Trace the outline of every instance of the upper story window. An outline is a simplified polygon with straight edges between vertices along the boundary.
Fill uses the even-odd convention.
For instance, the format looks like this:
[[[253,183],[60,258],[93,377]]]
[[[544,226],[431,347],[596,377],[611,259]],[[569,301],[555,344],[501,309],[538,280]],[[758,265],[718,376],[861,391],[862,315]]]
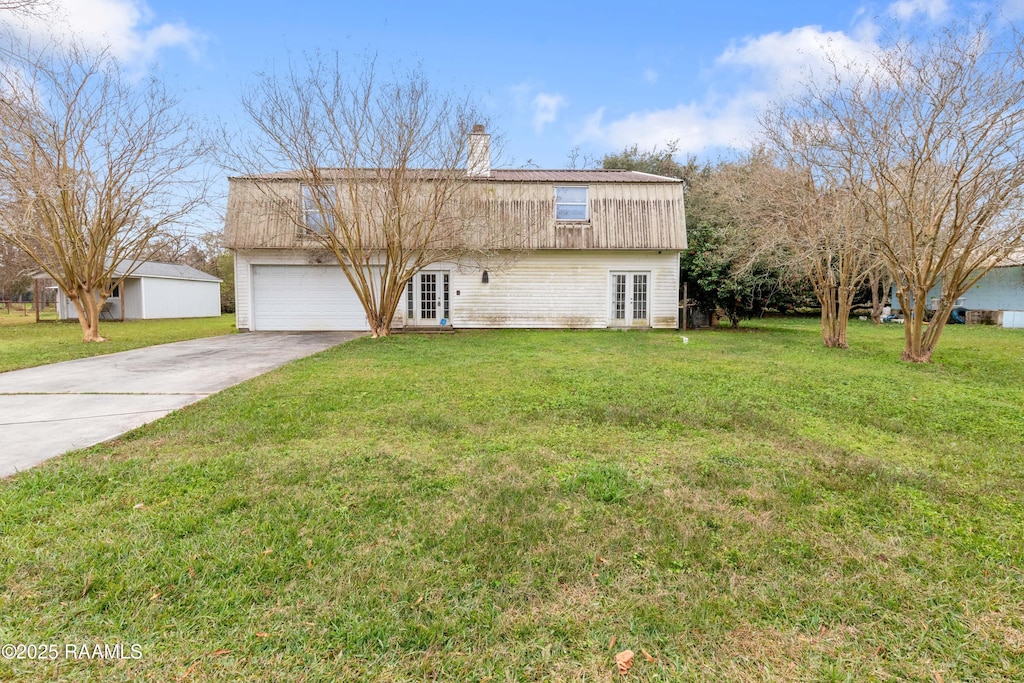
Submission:
[[[555,187],[556,221],[589,221],[588,198],[588,186],[571,186],[569,187]]]
[[[330,210],[329,202],[333,201],[335,190],[333,184],[315,188],[306,184],[302,184],[302,195],[304,222],[305,227],[312,232],[325,233],[329,229],[334,230],[334,217]]]

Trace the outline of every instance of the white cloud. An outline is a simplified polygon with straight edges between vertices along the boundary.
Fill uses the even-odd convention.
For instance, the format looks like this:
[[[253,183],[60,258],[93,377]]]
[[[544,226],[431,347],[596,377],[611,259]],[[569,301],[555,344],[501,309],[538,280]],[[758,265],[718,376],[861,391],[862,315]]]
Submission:
[[[839,31],[824,31],[818,26],[807,26],[794,29],[786,33],[776,32],[744,40],[737,44],[730,45],[716,60],[716,66],[741,68],[749,71],[755,87],[775,90],[779,94],[791,91],[809,78],[833,67],[844,69],[856,64],[869,64],[879,48],[874,40],[872,31],[860,30],[861,35],[855,36]]]
[[[927,16],[930,21],[935,22],[939,21],[946,17],[949,9],[947,0],[898,0],[889,6],[889,13],[902,21],[908,21],[920,14]]]
[[[680,153],[697,153],[715,147],[742,146],[753,139],[758,129],[757,117],[767,104],[793,91],[814,74],[833,67],[830,56],[834,59],[834,66],[842,70],[871,64],[878,49],[873,26],[862,21],[852,33],[823,30],[817,26],[800,27],[785,33],[778,32],[747,38],[731,45],[718,56],[708,76],[712,82],[732,85],[731,91],[719,93],[711,89],[702,99],[682,103],[667,109],[633,112],[607,122],[604,108],[598,109],[585,120],[577,136],[577,142],[593,142],[614,150],[635,144],[649,149],[677,140]]]
[[[111,54],[126,63],[145,63],[153,60],[159,51],[169,48],[181,48],[196,56],[202,37],[184,23],[155,23],[155,16],[144,0],[53,0],[53,9],[37,17],[24,18],[12,27],[18,32],[35,40],[62,42],[74,38],[89,48],[110,50]]]
[[[647,68],[643,73],[643,78],[646,83],[653,85],[657,83],[659,76],[658,72],[651,68]]]
[[[544,126],[550,123],[555,123],[560,109],[567,105],[567,100],[560,94],[539,93],[532,99],[533,119],[534,131],[538,134],[542,133]]]
[[[696,153],[712,147],[742,146],[752,140],[756,111],[766,102],[759,95],[752,94],[745,98],[736,98],[720,107],[713,106],[706,103],[686,103],[670,109],[635,112],[614,121],[604,122],[604,108],[599,109],[587,118],[578,137],[579,141],[597,141],[615,150],[636,144],[643,150],[663,146],[668,142],[676,140],[678,152],[683,154]]]

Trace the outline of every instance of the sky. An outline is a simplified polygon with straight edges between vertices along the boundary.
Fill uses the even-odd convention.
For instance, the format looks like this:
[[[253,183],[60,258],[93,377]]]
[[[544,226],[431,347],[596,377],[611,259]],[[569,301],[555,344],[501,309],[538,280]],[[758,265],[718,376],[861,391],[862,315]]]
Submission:
[[[435,88],[474,98],[491,118],[491,131],[502,135],[501,167],[560,168],[570,165],[570,153],[593,160],[635,144],[644,150],[675,141],[680,156],[691,154],[709,158],[730,147],[745,145],[757,135],[757,113],[769,102],[795,89],[828,50],[854,56],[874,51],[893,29],[923,35],[957,19],[985,14],[1024,24],[1024,0],[894,0],[868,3],[843,0],[790,0],[772,3],[761,0],[582,2],[452,2],[260,0],[50,0],[53,7],[43,19],[17,29],[25,34],[75,34],[85,43],[108,46],[136,76],[154,72],[179,92],[189,112],[232,130],[248,126],[237,103],[256,73],[280,68],[312,51],[335,51],[354,61],[369,53],[388,69],[421,65]]]

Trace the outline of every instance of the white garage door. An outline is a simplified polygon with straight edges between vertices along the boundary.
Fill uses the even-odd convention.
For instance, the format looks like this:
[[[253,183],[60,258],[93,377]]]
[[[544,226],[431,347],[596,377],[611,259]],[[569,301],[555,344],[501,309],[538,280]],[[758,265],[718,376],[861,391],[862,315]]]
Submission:
[[[255,330],[279,331],[369,330],[363,308],[340,267],[335,266],[253,265],[252,269],[253,287],[253,318]]]

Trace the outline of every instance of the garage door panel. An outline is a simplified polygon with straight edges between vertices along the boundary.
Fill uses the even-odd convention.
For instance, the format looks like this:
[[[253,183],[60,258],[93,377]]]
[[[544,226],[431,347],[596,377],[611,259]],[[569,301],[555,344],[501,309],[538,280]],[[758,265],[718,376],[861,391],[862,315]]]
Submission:
[[[252,273],[253,281],[253,318],[255,330],[295,331],[369,330],[363,306],[339,266],[254,265]]]

